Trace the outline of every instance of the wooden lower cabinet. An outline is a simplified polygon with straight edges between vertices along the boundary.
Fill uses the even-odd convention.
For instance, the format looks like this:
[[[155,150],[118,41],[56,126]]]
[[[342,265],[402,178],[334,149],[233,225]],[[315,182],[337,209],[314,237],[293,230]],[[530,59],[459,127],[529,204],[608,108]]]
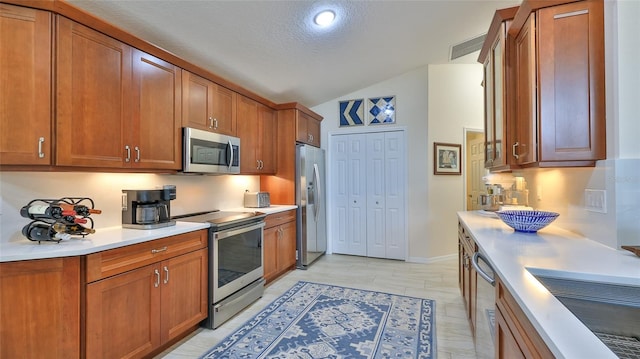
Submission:
[[[89,283],[86,287],[86,358],[141,358],[155,353],[187,333],[207,317],[207,261],[208,255],[206,246],[207,230],[202,230],[94,254],[87,256],[87,278],[93,278],[99,273],[109,273],[114,268],[120,268],[117,273]],[[202,243],[197,251],[191,248]],[[134,263],[139,263],[139,267],[131,268]],[[150,246],[157,241],[157,248]],[[181,254],[187,248],[192,251]]]
[[[80,287],[80,259],[76,257],[57,258],[0,263],[0,358],[59,358],[63,359],[80,357]]]
[[[471,334],[474,335],[475,331],[477,288],[477,275],[471,264],[472,257],[476,249],[476,245],[472,238],[467,234],[464,226],[460,222],[458,227],[459,267],[459,284],[468,318],[470,324]]]
[[[496,357],[508,359],[515,358],[525,358],[530,359],[547,358],[551,359],[555,357],[526,316],[511,294],[501,281],[499,277],[496,278]]]
[[[279,276],[295,267],[296,261],[296,210],[285,211],[267,216],[264,232],[263,247],[263,257],[264,277],[267,283],[272,281]]]

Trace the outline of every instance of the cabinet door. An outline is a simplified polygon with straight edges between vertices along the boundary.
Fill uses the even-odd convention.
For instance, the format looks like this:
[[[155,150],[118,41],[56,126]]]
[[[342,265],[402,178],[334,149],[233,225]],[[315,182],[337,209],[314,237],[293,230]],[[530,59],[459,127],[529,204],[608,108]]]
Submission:
[[[169,259],[161,263],[162,297],[161,298],[161,342],[164,343],[180,335],[207,317],[208,311],[207,254],[207,249],[203,249]]]
[[[160,327],[161,270],[159,265],[150,265],[86,285],[87,304],[86,309],[86,357],[114,358],[133,357],[143,357],[161,344]]]
[[[258,127],[260,135],[260,141],[258,149],[259,153],[257,157],[260,161],[260,170],[261,174],[275,174],[277,169],[276,150],[278,138],[277,123],[275,111],[263,105],[259,105],[258,110]]]
[[[604,28],[603,1],[582,1],[574,3],[540,9],[537,17],[539,73],[538,78],[539,95],[540,161],[586,161],[606,158],[605,137],[605,129]]]
[[[296,121],[296,141],[306,143],[320,148],[320,122],[305,113],[301,111],[297,110]]]
[[[485,168],[492,168],[495,157],[494,147],[495,143],[494,91],[494,66],[492,58],[490,54],[484,64],[484,87],[485,109],[485,117],[484,121],[485,127]]]
[[[138,168],[163,169],[178,169],[182,168],[181,127],[181,76],[179,68],[162,60],[138,50],[133,49],[133,104],[132,130],[126,133],[125,141],[133,150],[129,163]]]
[[[280,271],[284,271],[295,266],[296,262],[296,221],[291,221],[280,226],[281,235],[278,244],[278,266]]]
[[[309,143],[308,130],[308,116],[300,111],[296,110],[296,141],[305,143]]]
[[[236,93],[219,85],[214,85],[214,89],[212,92],[212,105],[213,131],[216,132],[236,136],[237,134],[237,122],[235,113],[236,97]]]
[[[255,101],[240,95],[237,101],[237,117],[238,135],[241,140],[241,150],[240,157],[242,174],[256,174],[260,172],[260,165],[257,151],[256,150],[259,146],[260,141],[259,137],[258,114],[258,105]]]
[[[52,133],[51,129],[52,117],[52,14],[48,12],[4,4],[0,5],[0,42],[3,48],[0,52],[0,81],[1,85],[0,106],[0,165],[30,165],[34,164],[47,165],[52,164]]]
[[[516,139],[514,143],[513,155],[517,164],[525,164],[532,163],[537,161],[537,145],[538,141],[537,130],[537,103],[536,80],[535,13],[532,13],[518,35],[515,42],[516,60],[516,97],[515,101],[516,113]]]
[[[497,343],[496,352],[496,358],[513,359],[525,359],[525,356],[520,348],[516,339],[499,310],[495,310],[495,315],[496,345]]]
[[[497,167],[505,165],[505,160],[504,155],[506,144],[504,134],[506,113],[505,92],[505,70],[506,66],[505,61],[505,34],[506,24],[502,23],[498,36],[492,46],[490,54],[493,78],[492,90],[493,92],[493,119],[494,141],[492,167]]]
[[[263,269],[264,273],[263,276],[268,283],[277,275],[278,269],[277,265],[278,247],[278,242],[280,234],[279,230],[279,226],[273,226],[275,227],[265,228],[263,232]]]
[[[182,69],[183,83],[183,118],[182,122],[184,127],[190,127],[208,131],[216,132],[235,136],[237,134],[235,109],[236,103],[236,93],[199,76]]]
[[[0,263],[0,318],[2,318],[2,330],[0,330],[0,358],[80,358],[80,260],[76,257],[51,259]]]
[[[131,118],[131,48],[121,42],[58,15],[57,20],[57,37],[56,124],[56,164],[63,166],[102,167],[122,167],[127,157],[125,134],[129,129]],[[130,148],[130,154],[135,149]]]
[[[201,77],[191,73],[186,70],[182,70],[182,79],[183,87],[182,92],[183,100],[182,126],[194,128],[207,131],[211,131],[213,126],[210,114],[210,103],[213,96],[211,93],[211,82]]]
[[[314,146],[319,147],[321,146],[320,138],[321,140],[320,126],[321,128],[321,122],[316,120],[313,118],[309,117],[307,124],[307,129],[309,141],[309,145],[310,144]]]

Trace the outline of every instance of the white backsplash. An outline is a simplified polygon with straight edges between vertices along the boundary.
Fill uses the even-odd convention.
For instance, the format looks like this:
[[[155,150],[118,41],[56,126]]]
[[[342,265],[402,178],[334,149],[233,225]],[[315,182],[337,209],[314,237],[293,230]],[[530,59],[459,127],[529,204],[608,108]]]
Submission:
[[[168,175],[119,173],[53,172],[0,172],[0,241],[4,242],[24,240],[20,229],[30,221],[20,216],[19,209],[33,199],[55,199],[63,197],[90,197],[95,203],[95,208],[103,210],[102,214],[92,215],[97,229],[121,225],[121,189],[154,189],[170,184],[177,186],[177,198],[171,202],[171,214],[175,215],[201,211],[242,207],[244,190],[259,191],[259,176],[243,176],[237,175],[215,176],[189,175]]]
[[[622,245],[640,245],[640,159],[599,160],[595,168],[574,168],[530,169],[514,171],[514,175],[525,177],[529,190],[529,204],[536,209],[552,211],[561,213],[555,223],[573,232],[577,233],[613,248],[617,248]],[[589,211],[585,207],[585,189],[606,190],[607,213]]]

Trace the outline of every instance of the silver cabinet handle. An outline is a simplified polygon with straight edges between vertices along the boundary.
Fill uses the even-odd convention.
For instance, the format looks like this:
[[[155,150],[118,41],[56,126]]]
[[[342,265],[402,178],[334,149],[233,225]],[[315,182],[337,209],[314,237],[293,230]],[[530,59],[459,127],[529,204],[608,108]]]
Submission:
[[[127,145],[125,146],[126,154],[125,162],[130,162],[131,154],[131,150],[129,146]]]
[[[209,127],[210,129],[214,128],[214,121],[212,117],[207,118],[209,119]]]
[[[154,283],[154,287],[158,287],[160,283],[160,273],[158,269],[156,269],[155,268],[154,273],[156,276],[156,282]]]
[[[44,137],[40,137],[38,140],[38,157],[40,158],[44,158],[45,156],[44,152],[43,151],[43,143],[45,142],[45,138]]]
[[[167,250],[167,246],[165,246],[159,249],[152,249],[151,252],[153,254],[155,254],[166,251]]]
[[[512,149],[512,155],[517,159],[519,159],[519,155],[516,152],[516,147],[520,146],[519,145],[519,142],[517,142],[513,144]]]
[[[136,163],[140,161],[140,150],[138,146],[135,146],[134,149],[136,152],[136,157],[134,161],[136,162]]]
[[[167,267],[168,266],[164,266],[165,275],[165,279],[163,283],[166,284],[168,284],[169,280],[169,271]]]
[[[218,121],[215,117],[213,120],[213,128],[216,129],[218,128]]]
[[[261,159],[260,161],[260,169],[263,169],[264,167],[264,163]]]
[[[256,169],[259,170],[260,168],[260,160],[256,160]]]

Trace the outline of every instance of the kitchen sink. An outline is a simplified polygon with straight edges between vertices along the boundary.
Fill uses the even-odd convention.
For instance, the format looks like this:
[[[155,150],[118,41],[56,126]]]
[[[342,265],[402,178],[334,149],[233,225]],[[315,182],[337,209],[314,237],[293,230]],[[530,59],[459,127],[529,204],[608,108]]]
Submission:
[[[532,273],[544,286],[611,350],[621,358],[640,358],[640,286],[607,283],[556,277],[544,275],[537,275]]]

